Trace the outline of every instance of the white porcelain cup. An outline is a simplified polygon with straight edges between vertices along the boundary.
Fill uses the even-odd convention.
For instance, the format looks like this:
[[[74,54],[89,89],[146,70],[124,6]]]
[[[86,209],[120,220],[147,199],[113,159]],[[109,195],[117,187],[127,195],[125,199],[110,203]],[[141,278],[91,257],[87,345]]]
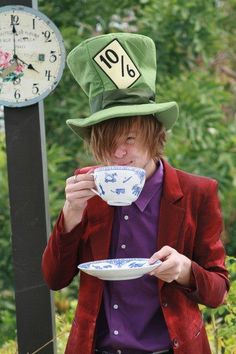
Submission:
[[[105,166],[94,169],[93,174],[95,183],[97,190],[92,190],[97,194],[110,205],[117,206],[124,206],[132,204],[139,196],[141,192],[145,182],[146,173],[144,169],[130,166]]]

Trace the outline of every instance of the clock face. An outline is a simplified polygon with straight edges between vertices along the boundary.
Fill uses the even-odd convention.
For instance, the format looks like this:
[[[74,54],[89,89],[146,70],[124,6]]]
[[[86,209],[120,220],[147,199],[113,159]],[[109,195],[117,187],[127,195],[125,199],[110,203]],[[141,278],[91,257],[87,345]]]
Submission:
[[[34,9],[27,7],[26,6],[8,6],[0,7],[0,104],[12,107],[19,107],[33,104],[45,98],[56,86],[61,78],[65,64],[65,52],[63,40],[57,27],[42,13]]]

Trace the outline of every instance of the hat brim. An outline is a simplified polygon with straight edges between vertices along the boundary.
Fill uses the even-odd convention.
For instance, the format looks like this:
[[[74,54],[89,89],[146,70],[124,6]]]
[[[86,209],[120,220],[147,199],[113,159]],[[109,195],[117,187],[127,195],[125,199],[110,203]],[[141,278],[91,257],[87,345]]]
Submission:
[[[114,118],[120,117],[124,117],[142,115],[147,115],[152,114],[164,125],[167,130],[171,129],[178,117],[179,111],[177,102],[172,102],[158,103],[154,103],[135,105],[125,105],[108,108],[99,111],[86,118],[68,119],[66,122],[69,127],[78,135],[83,139],[89,138],[90,131],[90,127],[103,121]]]

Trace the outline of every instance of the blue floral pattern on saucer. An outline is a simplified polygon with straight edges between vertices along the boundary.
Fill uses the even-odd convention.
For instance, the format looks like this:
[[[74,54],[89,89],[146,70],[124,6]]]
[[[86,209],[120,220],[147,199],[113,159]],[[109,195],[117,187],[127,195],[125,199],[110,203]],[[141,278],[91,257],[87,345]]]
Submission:
[[[151,271],[162,263],[159,259],[154,264],[149,264],[148,258],[121,258],[119,259],[109,259],[90,262],[83,263],[78,266],[78,268],[88,274],[99,278],[105,280],[125,280],[134,279],[138,278]]]

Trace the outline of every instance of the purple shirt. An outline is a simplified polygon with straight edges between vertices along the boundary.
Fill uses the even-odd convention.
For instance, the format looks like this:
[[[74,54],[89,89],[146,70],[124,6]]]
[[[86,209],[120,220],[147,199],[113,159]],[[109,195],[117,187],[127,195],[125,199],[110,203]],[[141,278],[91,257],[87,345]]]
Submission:
[[[171,348],[171,343],[159,301],[158,295],[157,278],[147,274],[140,278],[126,281],[107,281],[105,284],[103,300],[97,324],[97,338],[96,347],[101,349],[112,349],[117,350],[117,353],[122,353],[122,348],[151,352]],[[130,206],[120,207],[115,207],[115,215],[113,225],[111,246],[110,251],[110,258],[120,258],[139,257],[150,258],[153,253],[157,251],[157,242],[160,200],[162,190],[163,176],[163,166],[161,162],[155,172],[146,182],[142,192],[137,201]]]

